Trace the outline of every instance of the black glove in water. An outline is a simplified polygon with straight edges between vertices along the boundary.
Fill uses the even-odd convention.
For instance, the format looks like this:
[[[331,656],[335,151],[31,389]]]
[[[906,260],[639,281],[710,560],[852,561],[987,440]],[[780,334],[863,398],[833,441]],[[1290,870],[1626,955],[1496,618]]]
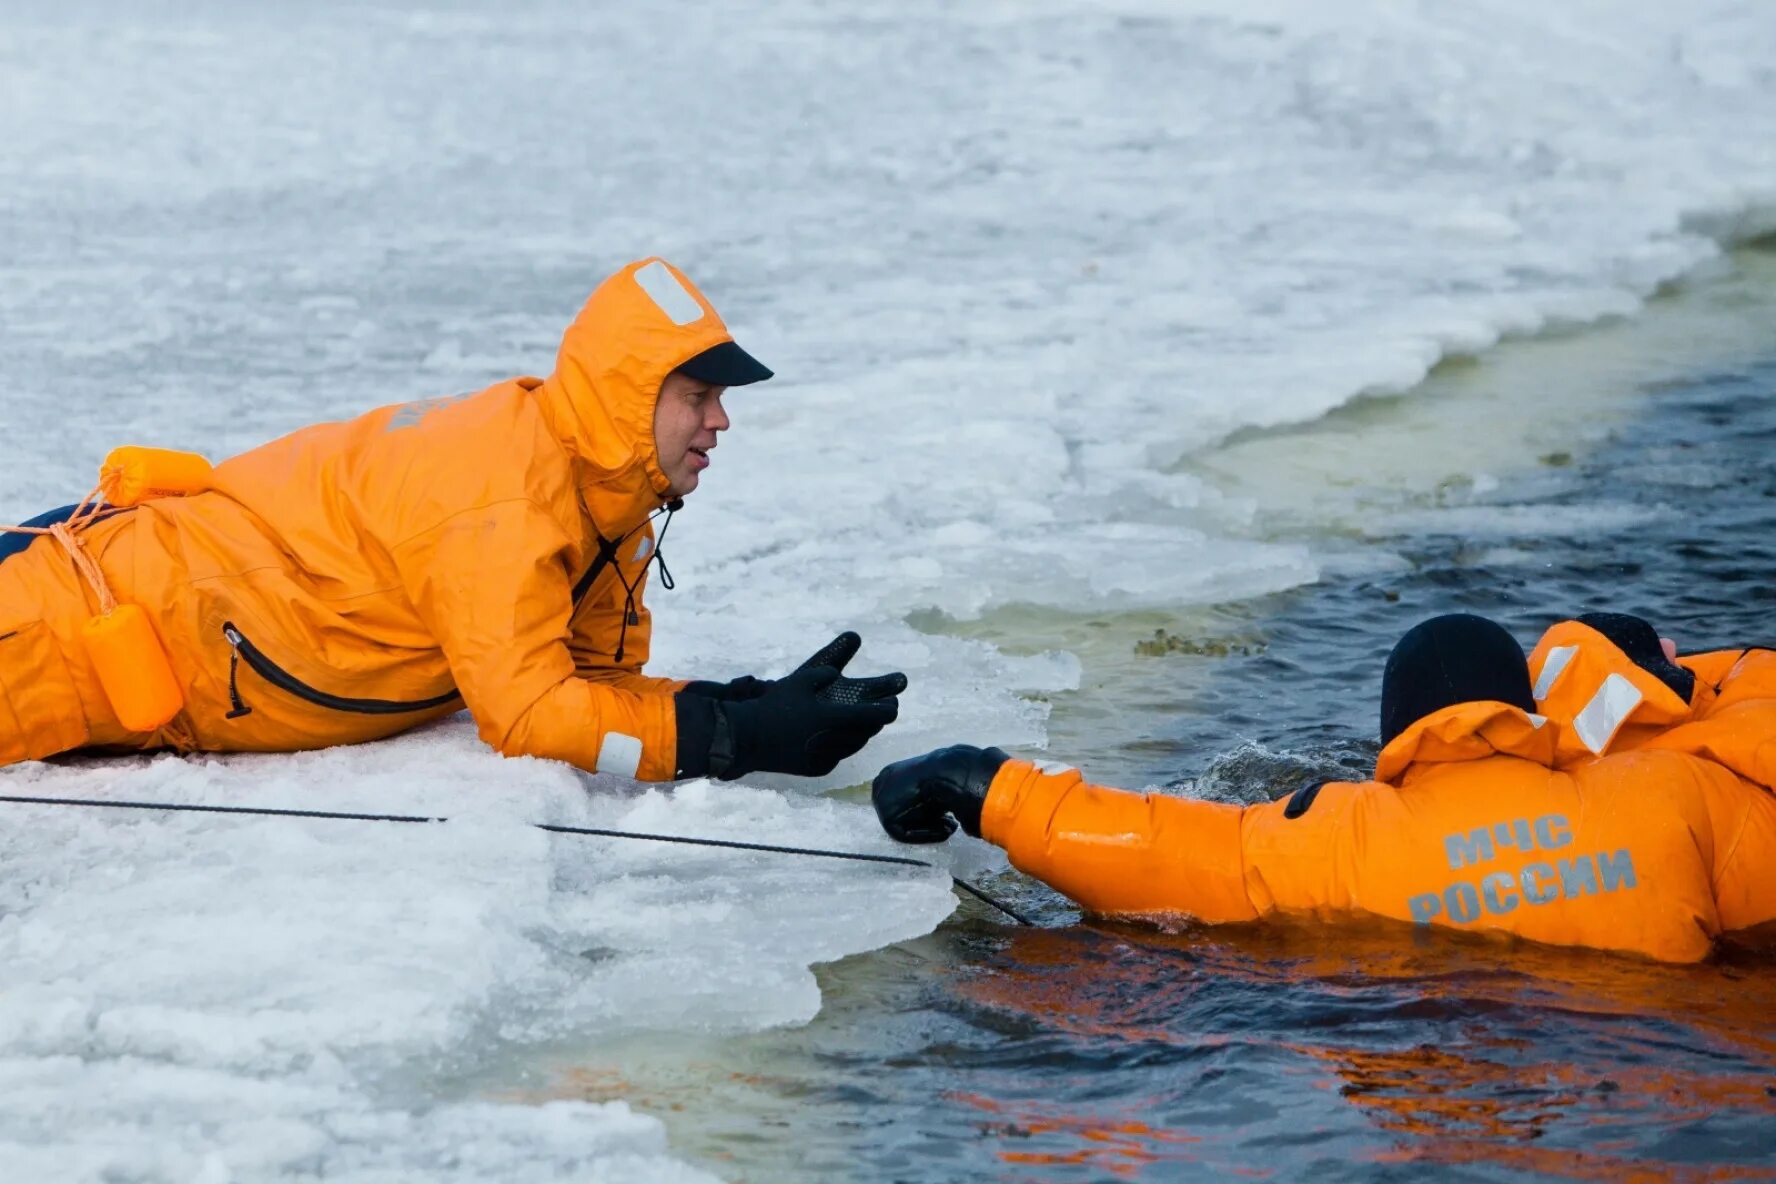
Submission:
[[[820,694],[823,699],[844,703],[874,702],[894,697],[906,689],[907,681],[903,674],[893,673],[869,678],[839,677]],[[688,683],[678,693],[695,695],[724,702],[747,701],[760,697],[775,685],[775,680],[764,680],[748,675],[723,683],[701,680]],[[847,631],[839,635],[799,666],[798,671],[825,666],[841,672],[861,646],[861,638],[855,632]]]
[[[904,675],[896,673],[865,679],[844,679],[832,664],[814,664],[818,659],[836,657],[842,665],[860,644],[855,634],[844,634],[784,679],[758,683],[763,688],[747,698],[716,698],[687,686],[674,695],[678,730],[677,777],[711,775],[727,781],[759,771],[824,776],[898,716],[897,693],[906,686]]]
[[[991,782],[1009,755],[999,749],[957,745],[888,765],[872,782],[872,801],[885,832],[892,838],[903,843],[932,843],[947,840],[959,824],[967,834],[979,838],[982,812]]]

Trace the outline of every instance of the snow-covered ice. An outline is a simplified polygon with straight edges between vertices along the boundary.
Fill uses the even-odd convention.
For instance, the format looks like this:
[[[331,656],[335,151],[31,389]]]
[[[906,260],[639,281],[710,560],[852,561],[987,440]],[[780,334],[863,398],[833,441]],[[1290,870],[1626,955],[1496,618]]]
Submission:
[[[546,1114],[474,1100],[434,1104],[459,1079],[515,1048],[658,1028],[721,1033],[811,1018],[820,1000],[809,965],[928,931],[954,907],[946,874],[545,833],[525,821],[888,852],[867,811],[817,798],[690,782],[670,794],[580,776],[552,762],[499,759],[458,720],[384,744],[284,757],[153,759],[14,768],[0,784],[8,794],[301,807],[451,817],[449,824],[423,825],[11,807],[0,840],[0,1078],[9,1101],[0,1139],[8,1179],[227,1179],[321,1172],[328,1179],[574,1179],[699,1178],[666,1159],[660,1129],[621,1105],[553,1105]]]
[[[694,1179],[653,1119],[616,1104],[523,1105],[462,1087],[519,1050],[639,1030],[736,1030],[806,1019],[819,1005],[810,965],[929,930],[953,907],[944,874],[552,837],[524,825],[549,820],[886,851],[867,810],[808,792],[865,779],[878,763],[956,739],[1040,746],[1044,693],[1080,679],[1067,654],[1016,657],[907,624],[922,609],[964,618],[1017,602],[1074,610],[1226,601],[1312,580],[1308,550],[1241,538],[1225,491],[1174,465],[1246,429],[1309,421],[1363,393],[1410,389],[1440,358],[1553,326],[1630,315],[1657,287],[1776,222],[1776,15],[1763,0],[1490,0],[1466,5],[1302,0],[920,0],[647,6],[520,0],[380,5],[10,0],[0,22],[0,517],[11,521],[84,493],[105,450],[130,441],[229,454],[311,421],[548,369],[558,334],[598,277],[656,251],[685,266],[779,379],[730,399],[736,425],[666,545],[680,590],[654,593],[657,670],[717,678],[784,671],[841,627],[865,634],[861,668],[900,667],[913,678],[901,724],[827,780],[642,791],[484,752],[461,721],[365,749],[275,758],[78,762],[0,772],[0,791],[450,814],[440,827],[8,809],[0,836],[0,1162],[8,1179]]]

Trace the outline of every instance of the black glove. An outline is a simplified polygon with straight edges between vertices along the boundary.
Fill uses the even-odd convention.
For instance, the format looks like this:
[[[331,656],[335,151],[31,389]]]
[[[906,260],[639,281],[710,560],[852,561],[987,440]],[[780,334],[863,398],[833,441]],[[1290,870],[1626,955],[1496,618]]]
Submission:
[[[680,691],[675,697],[678,731],[677,776],[711,775],[727,781],[756,772],[776,772],[810,776],[825,775],[898,716],[898,700],[891,694],[861,701],[841,701],[825,694],[841,677],[831,666],[805,667],[772,684],[753,699],[725,701]],[[904,678],[894,675],[865,682]]]
[[[820,693],[820,698],[843,703],[873,702],[894,697],[906,689],[907,681],[903,674],[893,673],[864,679],[840,677]],[[775,685],[775,680],[764,680],[748,675],[723,683],[701,680],[687,683],[678,693],[695,695],[724,702],[747,701],[760,697]],[[799,666],[797,671],[824,666],[841,672],[860,647],[862,639],[855,632],[847,631],[839,635]]]
[[[888,765],[872,782],[872,800],[882,826],[890,837],[902,843],[932,843],[947,840],[959,824],[967,834],[979,838],[983,808],[992,780],[1009,756],[1000,749],[957,745]]]
[[[724,702],[750,700],[761,696],[774,685],[773,680],[764,680],[748,675],[724,683],[702,680],[691,681],[681,688],[678,694],[687,694]]]

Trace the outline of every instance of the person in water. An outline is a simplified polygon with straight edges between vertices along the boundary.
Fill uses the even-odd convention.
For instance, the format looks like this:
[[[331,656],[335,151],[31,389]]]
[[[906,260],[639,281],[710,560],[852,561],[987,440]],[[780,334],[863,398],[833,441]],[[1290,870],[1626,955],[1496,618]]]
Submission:
[[[1677,645],[1642,618],[1624,613],[1596,612],[1558,623],[1545,632],[1528,659],[1538,711],[1561,725],[1555,763],[1564,767],[1610,754],[1649,748],[1685,752],[1711,759],[1769,789],[1776,781],[1776,651],[1763,647],[1744,647],[1679,656]]]
[[[652,621],[642,599],[650,563],[659,561],[655,523],[695,490],[728,421],[725,393],[773,374],[737,344],[711,303],[673,265],[656,258],[630,264],[600,284],[566,332],[549,378],[517,377],[472,394],[383,407],[348,421],[311,426],[217,465],[194,495],[156,498],[55,539],[10,533],[0,567],[0,765],[84,748],[283,752],[375,740],[467,707],[483,740],[503,754],[556,758],[586,769],[652,781],[707,775],[730,779],[756,772],[823,775],[896,717],[904,676],[843,677],[860,639],[844,633],[782,680],[686,681],[644,675]],[[125,725],[80,630],[113,601],[143,610],[161,642],[182,709],[152,729]]]
[[[1368,915],[1424,926],[1497,932],[1553,944],[1622,951],[1674,962],[1701,959],[1719,935],[1776,921],[1776,795],[1699,751],[1656,745],[1561,763],[1564,727],[1538,712],[1524,652],[1504,628],[1482,617],[1458,614],[1432,618],[1406,633],[1387,659],[1381,692],[1381,749],[1372,781],[1310,786],[1282,800],[1248,807],[1092,786],[1077,771],[1049,772],[992,748],[954,746],[890,765],[873,780],[872,801],[887,834],[906,843],[938,842],[960,828],[1005,848],[1014,866],[1051,884],[1093,914],[1228,924],[1288,915],[1326,918]]]

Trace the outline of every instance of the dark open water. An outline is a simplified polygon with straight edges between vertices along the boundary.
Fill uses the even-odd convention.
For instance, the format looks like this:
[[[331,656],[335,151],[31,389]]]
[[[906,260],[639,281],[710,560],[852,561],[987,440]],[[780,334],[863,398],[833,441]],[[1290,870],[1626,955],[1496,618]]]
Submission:
[[[669,1119],[675,1148],[734,1180],[1080,1181],[1220,1178],[1369,1180],[1776,1179],[1776,953],[1727,948],[1710,964],[1688,967],[1387,927],[1223,929],[1177,935],[1087,923],[1047,888],[1010,872],[993,884],[1052,928],[1008,929],[972,902],[929,937],[821,969],[826,1008],[808,1027],[742,1037],[676,1074],[655,1064],[637,1078],[585,1083],[588,1096],[621,1096]],[[1311,777],[1365,775],[1371,765],[1379,668],[1394,637],[1424,616],[1462,608],[1501,618],[1528,646],[1552,619],[1598,606],[1647,614],[1688,647],[1776,639],[1768,614],[1776,598],[1776,360],[1654,390],[1645,411],[1581,458],[1552,453],[1531,476],[1466,501],[1451,530],[1402,531],[1379,540],[1409,562],[1384,574],[1346,577],[1219,611],[1241,644],[1198,661],[1215,665],[1164,733],[1130,741],[1155,781],[1198,781],[1219,797],[1279,796]]]
[[[1408,570],[1364,579],[1324,582],[1260,604],[1246,633],[1261,638],[1261,653],[1229,656],[1212,680],[1177,716],[1179,729],[1156,749],[1157,769],[1169,747],[1179,755],[1217,750],[1229,732],[1263,736],[1267,747],[1332,756],[1356,741],[1364,771],[1373,757],[1380,670],[1391,642],[1414,623],[1440,612],[1471,611],[1499,619],[1529,649],[1551,621],[1594,609],[1634,612],[1652,620],[1686,652],[1776,639],[1776,449],[1776,360],[1663,387],[1650,393],[1646,415],[1615,428],[1606,445],[1575,460],[1570,452],[1553,452],[1544,459],[1545,478],[1519,478],[1509,488],[1465,501],[1450,523],[1462,532],[1404,533],[1378,539],[1409,562]]]

